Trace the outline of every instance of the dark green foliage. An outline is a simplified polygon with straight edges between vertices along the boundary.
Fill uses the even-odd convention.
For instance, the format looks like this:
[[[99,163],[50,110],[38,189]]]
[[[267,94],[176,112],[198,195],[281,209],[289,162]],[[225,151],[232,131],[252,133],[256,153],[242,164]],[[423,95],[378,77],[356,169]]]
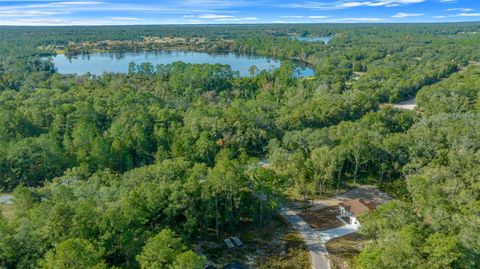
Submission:
[[[417,101],[420,107],[428,114],[434,114],[442,112],[451,113],[460,113],[472,110],[478,110],[480,102],[479,103],[480,81],[480,66],[475,64],[457,74],[452,75],[451,77],[431,86],[423,88],[418,94]]]
[[[480,191],[478,182],[480,169],[479,156],[479,114],[439,114],[424,120],[413,126],[405,137],[413,142],[410,154],[410,164],[406,166],[411,174],[407,178],[407,187],[410,198],[407,203],[395,204],[388,204],[363,219],[362,232],[376,240],[357,258],[358,268],[477,268],[480,263],[480,248],[477,230],[480,226],[478,218],[478,199]]]
[[[89,242],[87,240],[74,238],[75,239],[69,239],[56,245],[54,249],[50,250],[45,256],[45,259],[42,263],[42,268],[47,269],[78,269],[82,268],[97,269],[107,268],[105,264],[102,260],[103,251],[97,249]]]
[[[142,269],[172,268],[175,269],[185,268],[198,269],[202,269],[205,263],[205,258],[201,258],[185,246],[182,241],[175,233],[168,229],[164,229],[155,236],[151,237],[143,248],[141,253],[136,257]]]
[[[385,205],[362,219],[362,233],[373,240],[355,260],[358,268],[478,268],[480,263],[479,212],[479,150],[480,140],[478,51],[480,26],[477,22],[460,24],[240,26],[204,27],[195,26],[43,27],[0,27],[0,191],[14,191],[13,215],[7,220],[0,217],[0,268],[200,268],[206,261],[187,248],[198,239],[219,240],[237,232],[239,228],[265,225],[275,212],[280,196],[284,191],[294,189],[307,200],[324,195],[328,191],[363,182],[394,188],[399,200]],[[71,55],[97,50],[113,52],[168,49],[173,48],[211,52],[228,51],[259,54],[283,60],[279,69],[269,72],[250,67],[251,77],[241,77],[228,66],[220,65],[173,63],[166,65],[130,64],[128,74],[105,73],[101,76],[57,74],[47,56],[59,50]],[[378,107],[381,102],[406,100],[418,92],[419,112]],[[298,42],[291,35],[334,35],[330,44]],[[294,66],[300,62],[315,68],[315,78],[296,78]],[[177,44],[154,43],[151,38],[181,37]],[[265,158],[269,159],[265,169],[258,163]]]

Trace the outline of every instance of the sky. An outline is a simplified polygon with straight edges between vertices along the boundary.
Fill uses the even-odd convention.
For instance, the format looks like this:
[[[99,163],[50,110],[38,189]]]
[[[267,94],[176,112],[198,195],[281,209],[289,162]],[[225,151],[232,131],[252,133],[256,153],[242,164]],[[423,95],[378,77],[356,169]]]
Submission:
[[[246,24],[269,23],[383,23],[406,22],[445,22],[480,21],[480,0],[156,0],[139,0],[135,1],[117,0],[93,0],[87,1],[49,0],[18,0],[14,1],[0,0],[0,25],[134,25],[157,24]]]

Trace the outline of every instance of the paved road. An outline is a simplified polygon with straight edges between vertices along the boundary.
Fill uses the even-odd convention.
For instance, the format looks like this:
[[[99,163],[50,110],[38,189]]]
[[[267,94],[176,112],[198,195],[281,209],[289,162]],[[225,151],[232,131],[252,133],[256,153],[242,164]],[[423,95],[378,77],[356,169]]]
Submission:
[[[416,98],[412,98],[408,100],[406,100],[406,101],[394,104],[393,105],[394,108],[410,110],[415,110],[416,106]]]
[[[279,210],[279,214],[293,226],[302,236],[308,248],[311,258],[312,269],[329,269],[330,267],[328,257],[328,253],[326,249],[325,244],[320,238],[316,232],[299,216],[297,214],[295,211],[283,207]]]

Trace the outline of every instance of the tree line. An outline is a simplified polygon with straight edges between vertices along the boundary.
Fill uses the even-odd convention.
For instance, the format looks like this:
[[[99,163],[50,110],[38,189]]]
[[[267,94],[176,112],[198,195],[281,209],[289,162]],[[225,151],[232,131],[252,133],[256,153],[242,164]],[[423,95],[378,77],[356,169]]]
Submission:
[[[375,183],[398,199],[363,218],[361,232],[372,240],[355,260],[355,267],[362,268],[474,268],[480,264],[478,229],[478,127],[478,34],[464,34],[478,31],[478,23],[427,25],[319,25],[212,27],[136,27],[0,28],[0,49],[9,41],[19,45],[0,50],[0,183],[2,191],[14,191],[13,217],[0,217],[0,268],[201,268],[206,260],[189,249],[200,238],[215,241],[244,227],[261,227],[271,219],[283,195],[292,191],[307,201],[359,183]],[[171,63],[167,65],[131,64],[126,74],[107,73],[100,75],[59,75],[46,55],[54,53],[40,48],[52,44],[109,40],[141,40],[143,36],[157,35],[204,37],[213,41],[231,39],[227,48],[235,51],[309,62],[316,70],[315,78],[296,78],[294,64],[286,59],[277,70],[268,72],[251,68],[251,76],[241,77],[227,65]],[[381,102],[403,100],[418,92],[418,112],[378,107]],[[291,39],[291,35],[333,35],[329,44],[301,42]],[[270,168],[261,167],[259,162],[267,160]]]

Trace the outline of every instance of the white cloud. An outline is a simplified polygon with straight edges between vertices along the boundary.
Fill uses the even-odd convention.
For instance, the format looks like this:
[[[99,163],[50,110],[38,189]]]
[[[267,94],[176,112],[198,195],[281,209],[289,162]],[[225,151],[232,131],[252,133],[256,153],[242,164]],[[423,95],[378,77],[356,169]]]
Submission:
[[[234,18],[234,16],[229,15],[225,15],[209,14],[201,14],[203,15],[199,15],[196,17],[203,19],[223,19]]]
[[[40,10],[62,12],[67,11],[71,13],[77,12],[76,13],[92,11],[97,12],[130,12],[147,13],[184,14],[186,13],[213,14],[220,11],[207,5],[204,8],[198,9],[193,6],[183,6],[181,1],[175,2],[168,4],[146,4],[131,2],[130,3],[122,1],[114,2],[90,1],[75,1],[69,2],[65,1],[59,2],[52,2],[40,1],[34,4],[30,3],[1,6],[2,10],[22,9],[27,10],[35,9]],[[224,13],[234,12],[233,11],[225,10]]]
[[[215,21],[232,22],[244,22],[255,21],[259,19],[256,17],[241,17],[239,18],[224,18],[215,20]]]
[[[304,19],[304,21],[297,21],[287,20],[289,21],[281,20],[277,20],[271,21],[268,23],[305,23],[305,20],[317,20],[330,18],[332,16],[316,15],[305,16],[301,15],[288,15],[286,16],[279,16],[280,18],[289,19]]]
[[[143,21],[147,20],[143,18],[131,17],[121,17],[114,16],[110,17],[106,17],[104,18],[114,20],[127,21]]]
[[[427,0],[381,0],[359,1],[352,1],[338,0],[333,2],[320,2],[308,1],[292,4],[287,4],[283,6],[288,7],[296,8],[317,9],[322,9],[327,10],[342,9],[358,7],[391,7],[403,5],[413,4],[425,2]]]
[[[324,19],[329,18],[332,16],[316,15],[307,16],[297,15],[288,15],[286,16],[279,16],[280,18],[289,19],[299,19],[303,18],[308,19]]]
[[[52,2],[49,4],[54,5],[93,5],[102,4],[105,2],[91,1],[73,1],[69,2],[65,1],[66,2]]]
[[[187,22],[194,23],[218,23],[222,22],[231,23],[243,23],[260,20],[256,17],[238,17],[231,15],[209,14],[203,14],[199,15],[184,15],[181,17],[186,18],[197,18],[195,19],[190,20]]]
[[[429,19],[433,21],[462,20],[478,20],[480,14],[467,6],[462,8],[455,5],[443,6],[444,13],[434,13],[428,16],[409,10],[413,13],[391,11],[391,17],[381,18],[368,18],[368,16],[381,16],[379,15],[369,15],[354,13],[350,14],[351,18],[343,18],[339,15],[323,12],[323,10],[338,10],[353,9],[361,7],[374,9],[376,7],[402,7],[406,5],[413,5],[428,1],[450,3],[463,1],[453,0],[291,0],[283,1],[265,0],[170,0],[148,1],[105,0],[0,0],[0,25],[63,25],[132,24],[141,22],[142,24],[229,23],[294,23],[317,22],[390,22],[399,21],[403,18],[425,16],[417,19],[423,21]],[[290,8],[300,8],[311,9],[311,13],[303,14]],[[262,10],[273,17],[265,18],[260,18],[257,11]],[[282,9],[286,14],[270,13],[269,8]],[[247,8],[236,9],[236,7],[249,7]],[[320,14],[327,14],[331,16],[325,16]],[[73,14],[63,16],[61,14]]]
[[[461,17],[480,17],[480,13],[462,13],[458,14],[454,15],[454,16]]]
[[[298,15],[291,15],[289,16],[280,16],[280,18],[288,18],[286,19],[291,18],[304,18],[304,16]]]
[[[258,1],[242,0],[237,0],[233,1],[229,0],[175,0],[177,1],[173,1],[176,5],[190,8],[193,7],[202,7],[200,8],[209,7],[214,7],[218,9],[222,9],[235,7],[248,6],[252,6],[254,5],[263,3],[263,1],[259,0]],[[158,1],[161,2],[163,1]]]
[[[440,19],[448,18],[463,17],[480,17],[480,13],[458,13],[460,14],[450,15],[441,15],[433,16],[433,18]]]
[[[373,4],[372,2],[346,2],[344,3],[339,5],[339,6],[347,8],[354,7],[363,6],[367,6]]]
[[[48,19],[22,19],[0,20],[0,25],[30,26],[32,25],[39,26],[58,26],[79,25],[116,25],[135,24],[132,22],[119,20],[105,19],[58,19],[50,18]]]
[[[61,12],[47,11],[27,10],[3,10],[5,11],[0,11],[0,15],[3,17],[7,17],[18,16],[22,17],[23,16],[40,16],[53,15],[68,14],[68,12]]]
[[[346,23],[353,22],[381,22],[386,21],[386,19],[380,18],[340,18],[338,19],[333,19],[329,21],[334,22],[348,22]]]
[[[0,25],[66,25],[129,24],[141,22],[143,24],[171,24],[194,23],[231,23],[264,22],[248,11],[241,13],[233,8],[243,6],[254,7],[262,5],[270,7],[271,1],[263,0],[171,0],[149,1],[103,0],[0,0]],[[61,16],[61,14],[73,14],[66,16]]]
[[[425,14],[417,13],[406,13],[400,12],[390,17],[395,18],[399,18],[416,17],[422,16]]]
[[[451,9],[446,9],[446,11],[454,11],[467,12],[474,11],[474,9],[470,8],[449,8]]]
[[[309,16],[306,18],[313,19],[323,19],[331,17],[329,16]]]

